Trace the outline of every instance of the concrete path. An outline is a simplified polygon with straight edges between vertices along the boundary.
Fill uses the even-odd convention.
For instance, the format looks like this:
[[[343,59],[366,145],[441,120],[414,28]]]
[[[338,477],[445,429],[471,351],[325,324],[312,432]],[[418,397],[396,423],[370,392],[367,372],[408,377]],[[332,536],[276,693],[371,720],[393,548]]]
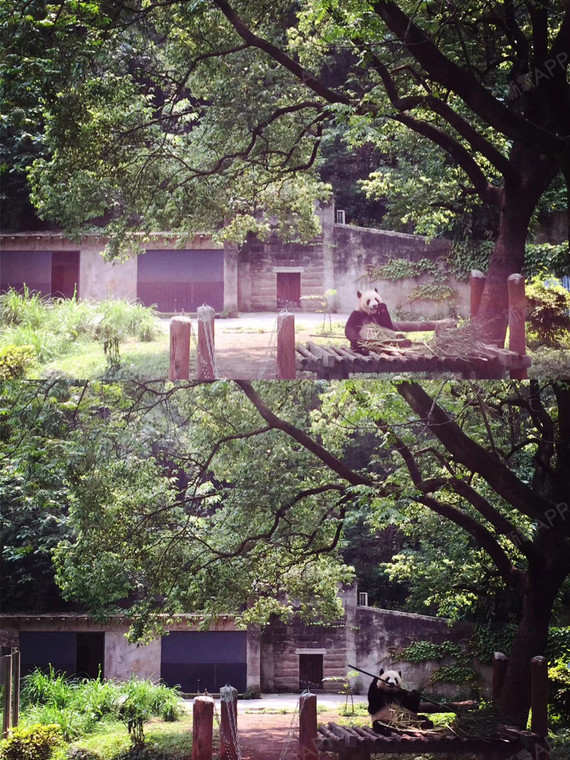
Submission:
[[[257,699],[238,699],[238,712],[247,712],[261,710],[287,710],[293,712],[297,706],[300,694],[266,694]],[[317,705],[338,708],[343,707],[346,701],[346,696],[341,694],[317,694]],[[367,703],[367,697],[363,695],[353,695],[354,703]],[[184,703],[191,709],[193,703],[193,699],[183,699]],[[216,705],[219,709],[219,699],[215,699]]]
[[[256,312],[254,313],[242,313],[238,317],[225,319],[219,318],[216,319],[216,331],[222,331],[242,328],[247,329],[272,331],[276,328],[277,313]],[[329,318],[321,313],[309,312],[294,312],[296,327],[304,326],[318,328],[324,323],[328,326],[329,322]],[[331,315],[331,323],[340,323],[345,324],[348,318],[349,314],[341,313],[335,313]],[[170,323],[170,318],[160,318],[159,320],[164,329],[168,331]],[[196,321],[196,317],[191,317],[192,321]]]

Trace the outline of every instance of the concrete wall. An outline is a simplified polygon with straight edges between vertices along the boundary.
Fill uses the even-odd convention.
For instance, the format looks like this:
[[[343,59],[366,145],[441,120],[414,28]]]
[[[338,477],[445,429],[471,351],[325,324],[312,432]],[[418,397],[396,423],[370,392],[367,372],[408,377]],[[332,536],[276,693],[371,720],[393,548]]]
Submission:
[[[465,686],[453,684],[442,684],[432,685],[428,683],[430,675],[442,664],[451,664],[452,660],[428,661],[415,664],[397,660],[396,652],[405,648],[415,641],[427,641],[438,644],[448,641],[464,645],[473,633],[473,626],[467,623],[451,623],[445,619],[367,607],[358,607],[356,613],[356,653],[358,667],[373,673],[390,668],[402,671],[404,687],[411,689],[433,692],[450,697],[464,696]],[[354,682],[361,693],[366,693],[372,679],[362,674]],[[483,686],[488,685],[489,669],[483,669]]]
[[[292,244],[284,245],[274,236],[265,243],[255,238],[251,238],[240,248],[238,268],[238,309],[243,312],[258,311],[277,312],[277,273],[282,272],[299,272],[301,283],[301,297],[320,295],[325,291],[325,283],[323,251],[320,241],[310,244]],[[309,301],[305,310],[314,310]]]
[[[371,268],[377,268],[392,259],[400,258],[415,261],[425,258],[433,260],[444,259],[451,247],[450,241],[395,232],[335,224],[332,237],[334,249],[332,257],[334,274],[333,278],[337,292],[336,303],[338,312],[349,312],[356,306],[357,292],[376,286],[391,313],[397,312],[432,318],[449,317],[450,302],[442,303],[428,300],[408,302],[408,296],[417,285],[434,281],[429,275],[395,281],[367,279],[366,274]],[[458,313],[465,316],[469,315],[469,285],[452,279],[448,284],[458,292],[456,306]]]
[[[345,612],[343,617],[331,625],[309,625],[296,618],[288,624],[275,619],[263,631],[257,626],[249,626],[247,633],[247,688],[255,692],[299,692],[299,655],[314,653],[323,655],[323,678],[345,679],[351,664],[375,674],[382,668],[392,667],[403,672],[405,686],[452,697],[464,696],[465,688],[450,684],[429,685],[429,677],[441,664],[451,664],[450,660],[415,664],[398,661],[396,653],[416,641],[426,640],[437,644],[449,640],[463,645],[472,635],[472,625],[465,623],[450,624],[443,619],[374,608],[357,606],[355,587],[341,591]],[[118,621],[105,626],[94,622],[84,615],[7,615],[0,618],[0,646],[18,646],[19,631],[105,632],[105,649],[104,672],[107,678],[126,680],[133,674],[143,678],[159,679],[161,670],[161,640],[156,639],[146,646],[130,645],[125,636],[128,624]],[[200,616],[185,616],[168,626],[171,631],[199,630]],[[222,616],[210,625],[210,630],[227,631],[237,630],[232,616]],[[371,678],[361,675],[351,681],[358,692],[366,693]],[[483,685],[487,691],[490,683],[490,668],[477,667],[483,674]],[[325,690],[338,691],[341,683],[324,681]]]
[[[133,675],[145,679],[159,680],[161,669],[161,639],[155,639],[147,645],[139,646],[129,643],[125,637],[126,629],[120,630],[106,631],[105,636],[105,651],[104,672],[106,678],[122,681],[127,680]]]
[[[427,317],[444,317],[449,315],[450,304],[430,301],[408,303],[407,298],[416,285],[431,281],[429,276],[404,280],[366,282],[366,271],[395,258],[417,260],[423,258],[437,259],[445,256],[451,246],[448,241],[334,223],[334,209],[332,205],[321,208],[318,213],[322,223],[322,236],[307,244],[284,244],[274,235],[265,243],[252,236],[240,247],[230,243],[224,245],[224,310],[230,314],[254,311],[277,312],[277,273],[282,272],[299,272],[301,281],[301,297],[320,296],[330,289],[338,291],[334,299],[334,310],[345,313],[351,311],[356,305],[356,291],[376,286],[392,312],[405,312]],[[38,233],[31,235],[19,233],[0,236],[0,250],[80,250],[79,296],[85,299],[98,300],[113,297],[135,301],[137,293],[137,257],[119,263],[106,262],[101,255],[106,239],[94,236],[87,237],[76,244],[56,233]],[[469,292],[467,283],[449,282],[458,291],[457,312],[467,316],[469,309]],[[176,248],[176,239],[158,235],[145,245],[154,250]],[[198,235],[186,246],[190,250],[210,249],[214,246],[209,235]],[[301,300],[303,310],[313,311],[320,306],[318,301]]]
[[[137,299],[137,257],[134,256],[125,261],[116,263],[105,261],[101,255],[107,239],[96,236],[89,236],[75,243],[61,235],[52,232],[31,234],[17,233],[0,235],[0,250],[46,251],[80,251],[78,296],[83,299],[98,301],[111,297],[133,301]],[[236,312],[237,307],[237,248],[229,246],[224,259],[224,293],[225,309]],[[176,238],[158,236],[145,244],[149,250],[176,249]],[[213,246],[210,235],[198,235],[186,245],[186,250],[206,250],[220,248]]]

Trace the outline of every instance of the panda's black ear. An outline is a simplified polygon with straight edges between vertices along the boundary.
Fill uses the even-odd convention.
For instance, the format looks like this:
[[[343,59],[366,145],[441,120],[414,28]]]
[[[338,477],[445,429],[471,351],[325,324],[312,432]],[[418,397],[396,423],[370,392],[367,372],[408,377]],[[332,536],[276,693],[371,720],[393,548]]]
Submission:
[[[378,289],[376,288],[374,288],[375,292],[378,293]]]
[[[400,677],[401,679],[402,677],[402,672],[400,671],[398,671],[398,673]]]
[[[379,676],[380,676],[384,673],[384,669],[381,669],[379,672]]]
[[[360,291],[357,291],[357,298],[360,299],[362,294]]]

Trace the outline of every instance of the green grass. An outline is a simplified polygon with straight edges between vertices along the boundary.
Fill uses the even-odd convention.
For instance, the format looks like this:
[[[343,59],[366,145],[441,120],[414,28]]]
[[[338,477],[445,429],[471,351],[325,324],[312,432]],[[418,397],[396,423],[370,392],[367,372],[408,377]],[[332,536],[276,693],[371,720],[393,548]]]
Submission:
[[[177,723],[170,723],[154,719],[145,725],[146,746],[157,757],[165,756],[170,760],[183,760],[190,758],[192,742],[191,732],[192,728],[192,718],[190,714],[185,714]],[[107,722],[91,734],[69,744],[68,749],[68,755],[80,750],[91,753],[94,760],[117,760],[126,754],[132,745],[124,723],[114,722]]]
[[[151,342],[142,342],[128,338],[120,347],[120,365],[115,375],[118,379],[122,374],[150,379],[164,379],[168,378],[169,362],[169,336],[165,334]],[[42,365],[37,365],[29,376],[40,377],[55,375],[81,379],[92,378],[100,379],[109,376],[109,367],[101,344],[92,342],[77,342],[67,354]]]
[[[103,356],[103,364],[106,364],[103,348],[107,342],[115,340],[121,345],[130,340],[147,344],[157,339],[161,344],[165,336],[159,324],[154,310],[137,303],[114,299],[93,303],[75,299],[47,299],[26,290],[23,295],[11,290],[0,296],[0,348],[12,345],[19,346],[30,346],[33,350],[38,365],[51,365],[50,369],[65,356],[81,354],[90,350],[97,356]],[[36,367],[35,373],[43,371]],[[73,371],[75,377],[80,376]]]

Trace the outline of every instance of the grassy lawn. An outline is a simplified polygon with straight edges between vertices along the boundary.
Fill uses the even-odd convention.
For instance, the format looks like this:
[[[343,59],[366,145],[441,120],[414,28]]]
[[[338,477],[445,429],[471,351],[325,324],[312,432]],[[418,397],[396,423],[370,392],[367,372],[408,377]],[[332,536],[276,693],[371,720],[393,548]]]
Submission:
[[[124,723],[118,722],[106,722],[100,725],[97,731],[69,744],[63,757],[77,757],[83,760],[118,760],[124,758],[152,758],[174,760],[186,760],[190,758],[192,745],[192,715],[187,711],[181,719],[175,722],[167,722],[154,718],[145,725],[146,751],[137,755],[133,751],[129,753],[131,742]]]
[[[101,344],[94,341],[81,341],[72,345],[69,352],[41,365],[36,365],[30,375],[32,377],[44,377],[53,375],[64,376],[73,379],[102,378],[109,374],[109,366]],[[120,345],[121,366],[118,374],[123,373],[148,379],[164,379],[168,378],[169,362],[169,336],[165,334],[152,341],[139,341],[134,338],[129,338]]]

